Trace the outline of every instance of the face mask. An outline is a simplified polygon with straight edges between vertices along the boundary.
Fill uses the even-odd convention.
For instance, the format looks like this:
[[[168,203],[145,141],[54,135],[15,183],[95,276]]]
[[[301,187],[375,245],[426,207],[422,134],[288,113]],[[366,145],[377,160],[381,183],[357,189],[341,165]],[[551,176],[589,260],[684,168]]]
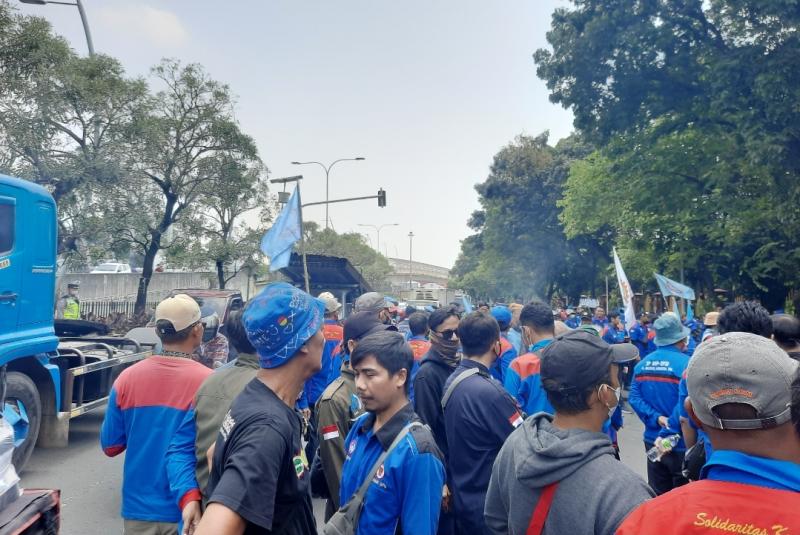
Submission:
[[[430,336],[430,341],[432,345],[441,355],[448,357],[454,357],[459,349],[460,343],[458,339],[454,337],[449,339],[445,339],[438,333],[434,331],[431,331]]]
[[[613,407],[608,407],[608,418],[610,418],[616,410],[621,401],[622,389],[621,387],[614,389],[609,385],[605,384],[599,388],[605,387],[610,389],[614,392],[617,402]]]

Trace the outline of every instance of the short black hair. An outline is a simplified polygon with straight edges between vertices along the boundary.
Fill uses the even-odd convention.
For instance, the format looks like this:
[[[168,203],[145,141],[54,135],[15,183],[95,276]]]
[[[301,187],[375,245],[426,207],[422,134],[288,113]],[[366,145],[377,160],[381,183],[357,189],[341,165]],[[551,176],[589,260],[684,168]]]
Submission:
[[[428,321],[428,326],[430,330],[435,331],[438,326],[440,325],[450,317],[460,318],[460,317],[456,309],[452,307],[448,307],[446,308],[441,308],[437,309],[429,316]]]
[[[539,332],[552,332],[554,329],[554,320],[551,307],[540,301],[532,301],[523,307],[519,319],[520,325],[529,327]]]
[[[590,409],[589,405],[587,401],[590,395],[598,389],[603,384],[611,385],[611,374],[609,370],[608,374],[594,385],[587,387],[584,391],[571,389],[563,390],[559,390],[559,384],[557,381],[550,379],[543,380],[543,385],[548,400],[557,413],[572,415],[587,411]]]
[[[402,369],[407,369],[407,378],[404,386],[407,395],[410,389],[411,379],[411,370],[414,360],[412,348],[406,343],[403,335],[395,331],[381,331],[367,336],[360,340],[350,356],[351,367],[356,368],[367,356],[374,356],[379,365],[388,371],[390,377],[396,374]]]
[[[187,340],[191,334],[192,330],[198,322],[192,324],[180,331],[175,331],[172,322],[163,319],[156,322],[156,333],[163,344],[178,344]]]
[[[793,347],[800,344],[800,319],[794,316],[787,314],[777,314],[772,316],[773,332],[774,339],[779,346],[784,347]]]
[[[410,315],[408,319],[410,332],[414,336],[418,336],[423,335],[427,332],[428,328],[428,315],[422,312],[415,312]]]
[[[238,353],[247,353],[252,354],[257,352],[247,337],[246,329],[242,320],[243,316],[244,310],[240,309],[231,312],[225,325],[225,333],[228,339]]]
[[[607,317],[610,319],[619,318],[619,316],[620,316],[618,312],[612,311],[607,314]]]
[[[730,332],[743,332],[750,333],[770,338],[773,332],[773,327],[772,320],[767,310],[760,303],[752,301],[737,302],[726,307],[720,314],[718,320],[718,329],[720,334],[724,334]]]
[[[409,305],[405,309],[405,313],[406,317],[410,317],[413,314],[417,312],[417,308]]]
[[[464,355],[469,356],[481,356],[488,352],[492,345],[498,341],[500,336],[500,328],[498,323],[493,316],[477,312],[473,312],[462,319],[459,324],[458,329],[458,336]]]

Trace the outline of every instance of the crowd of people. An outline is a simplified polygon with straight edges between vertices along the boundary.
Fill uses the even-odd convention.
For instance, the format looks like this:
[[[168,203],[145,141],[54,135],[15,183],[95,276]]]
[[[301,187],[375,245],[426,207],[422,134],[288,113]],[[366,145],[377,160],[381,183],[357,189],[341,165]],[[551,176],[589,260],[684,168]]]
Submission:
[[[101,433],[102,450],[111,457],[125,451],[122,515],[126,534],[345,534],[376,535],[569,534],[648,535],[732,533],[788,535],[800,530],[800,319],[768,312],[756,302],[737,302],[694,323],[669,311],[656,317],[644,314],[629,331],[618,312],[555,310],[541,301],[479,306],[471,313],[456,305],[425,311],[408,308],[400,315],[380,293],[363,294],[342,322],[342,306],[330,292],[314,297],[286,283],[272,283],[228,319],[224,330],[237,358],[213,371],[192,359],[204,340],[200,306],[188,296],[167,297],[155,310],[155,325],[163,350],[125,370],[115,382]],[[617,433],[623,424],[626,390],[628,403],[644,426],[642,457],[647,459],[647,481],[620,460]],[[325,499],[324,526],[315,521],[312,496]]]

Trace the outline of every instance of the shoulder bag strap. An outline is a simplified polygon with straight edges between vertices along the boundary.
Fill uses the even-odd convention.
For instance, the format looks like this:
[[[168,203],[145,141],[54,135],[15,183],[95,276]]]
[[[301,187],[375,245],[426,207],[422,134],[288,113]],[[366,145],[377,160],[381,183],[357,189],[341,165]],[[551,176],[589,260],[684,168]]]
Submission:
[[[543,488],[538,502],[534,510],[527,530],[525,535],[541,535],[551,506],[558,482],[548,485]]]
[[[424,425],[419,422],[410,422],[400,431],[387,450],[382,453],[377,460],[370,471],[368,476],[356,492],[351,499],[351,501],[357,498],[362,501],[372,481],[380,467],[388,456],[400,443],[413,427],[421,427]]]
[[[477,368],[472,368],[463,372],[456,377],[454,379],[450,384],[445,392],[444,392],[441,404],[443,411],[452,394],[455,389],[459,384],[470,376],[478,374],[480,370]]]

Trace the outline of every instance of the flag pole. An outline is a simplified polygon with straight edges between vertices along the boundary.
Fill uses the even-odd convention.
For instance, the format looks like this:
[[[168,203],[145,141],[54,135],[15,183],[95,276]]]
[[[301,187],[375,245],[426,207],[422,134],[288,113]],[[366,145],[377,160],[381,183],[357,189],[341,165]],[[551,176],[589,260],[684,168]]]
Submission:
[[[305,235],[303,223],[302,206],[301,194],[299,180],[296,186],[297,187],[299,216],[300,220],[300,244],[303,267],[304,275],[305,291],[310,294],[310,284],[307,261],[305,242]]]

